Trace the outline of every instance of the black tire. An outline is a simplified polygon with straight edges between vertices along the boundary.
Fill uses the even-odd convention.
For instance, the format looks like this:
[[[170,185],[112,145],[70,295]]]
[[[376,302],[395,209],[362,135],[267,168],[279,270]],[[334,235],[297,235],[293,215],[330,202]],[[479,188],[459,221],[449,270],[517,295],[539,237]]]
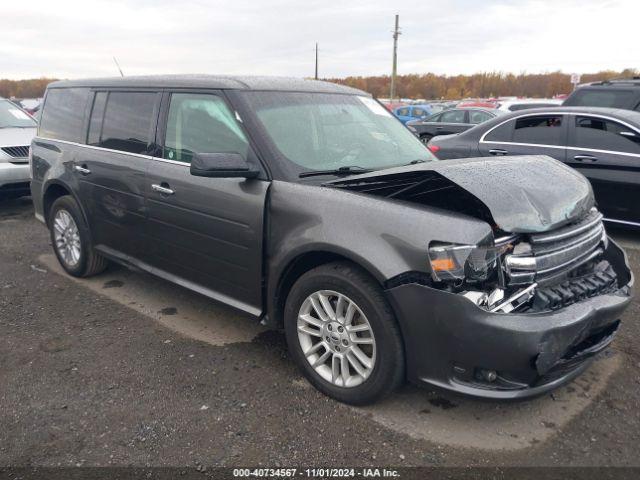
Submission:
[[[425,134],[420,136],[420,141],[424,143],[426,145],[433,137],[434,136],[429,134]]]
[[[67,195],[57,198],[51,207],[48,217],[48,223],[52,245],[59,262],[66,272],[75,277],[87,277],[98,274],[105,270],[108,265],[108,260],[95,251],[92,244],[90,232],[82,214],[79,206],[72,196]],[[53,224],[56,214],[62,210],[66,211],[72,218],[78,228],[80,240],[80,255],[76,265],[71,265],[66,262],[56,247],[56,241],[54,235],[54,228]]]
[[[349,262],[340,261],[323,265],[311,270],[300,277],[293,286],[287,298],[284,314],[284,326],[289,351],[296,363],[310,383],[323,393],[342,402],[355,405],[363,405],[379,400],[397,388],[404,380],[405,371],[403,342],[399,328],[392,310],[385,298],[382,289],[364,270]],[[345,295],[357,304],[368,320],[375,338],[376,350],[376,360],[370,375],[361,384],[351,387],[338,386],[326,380],[316,372],[304,355],[298,336],[297,326],[298,314],[303,303],[308,296],[320,290],[331,290]]]

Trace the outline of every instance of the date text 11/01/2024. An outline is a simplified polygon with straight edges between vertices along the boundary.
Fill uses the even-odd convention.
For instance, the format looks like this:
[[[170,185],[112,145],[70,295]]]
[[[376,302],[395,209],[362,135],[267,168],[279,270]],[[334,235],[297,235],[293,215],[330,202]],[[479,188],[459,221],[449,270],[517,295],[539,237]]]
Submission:
[[[258,469],[233,469],[233,476],[239,478],[243,477],[252,478],[270,478],[274,477],[285,478],[305,477],[308,478],[352,478],[356,477],[369,478],[399,478],[399,472],[393,469],[379,468],[365,468],[361,469],[347,468],[308,468],[304,469],[286,468],[268,469],[270,468],[262,468]]]

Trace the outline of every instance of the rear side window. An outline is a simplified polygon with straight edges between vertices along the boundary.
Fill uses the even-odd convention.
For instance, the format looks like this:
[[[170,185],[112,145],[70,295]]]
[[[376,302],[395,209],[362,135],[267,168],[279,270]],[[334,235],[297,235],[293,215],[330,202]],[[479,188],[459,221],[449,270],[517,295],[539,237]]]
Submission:
[[[548,115],[534,116],[521,118],[516,120],[515,127],[513,132],[512,141],[516,143],[523,143],[547,145],[562,145],[562,116]]]
[[[609,150],[619,152],[640,154],[640,135],[636,132],[625,126],[616,122],[593,117],[576,117],[575,143],[576,147],[603,150]]]
[[[631,109],[634,105],[635,92],[629,90],[613,89],[609,89],[598,87],[590,89],[582,88],[575,91],[563,104],[567,106],[587,106],[617,108]]]
[[[89,93],[89,89],[83,88],[54,88],[48,90],[47,93],[43,111],[41,116],[39,130],[39,135],[43,137],[74,142],[81,142],[83,137],[82,130],[86,105]]]
[[[461,110],[454,110],[448,111],[443,113],[440,118],[440,122],[445,123],[464,123],[465,111]]]
[[[474,124],[479,124],[492,118],[494,117],[486,112],[480,111],[469,111],[469,123]]]
[[[155,123],[158,93],[151,92],[98,92],[95,97],[88,134],[88,144],[96,146],[130,153],[141,154],[147,153],[155,137]],[[101,102],[106,102],[102,108]]]

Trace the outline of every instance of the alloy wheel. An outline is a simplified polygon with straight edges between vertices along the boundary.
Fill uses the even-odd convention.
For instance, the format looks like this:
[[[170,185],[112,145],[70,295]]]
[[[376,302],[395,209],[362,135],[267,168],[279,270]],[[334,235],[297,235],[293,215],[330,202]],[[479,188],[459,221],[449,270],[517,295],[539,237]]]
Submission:
[[[312,293],[304,300],[299,311],[297,323],[298,340],[305,358],[318,375],[331,384],[342,387],[355,387],[365,381],[370,375],[374,368],[376,360],[376,344],[372,328],[366,316],[354,301],[345,295],[334,291],[323,290]]]
[[[68,267],[75,267],[80,260],[81,250],[80,235],[76,223],[70,213],[67,210],[61,209],[56,212],[53,223],[55,247],[61,258]]]

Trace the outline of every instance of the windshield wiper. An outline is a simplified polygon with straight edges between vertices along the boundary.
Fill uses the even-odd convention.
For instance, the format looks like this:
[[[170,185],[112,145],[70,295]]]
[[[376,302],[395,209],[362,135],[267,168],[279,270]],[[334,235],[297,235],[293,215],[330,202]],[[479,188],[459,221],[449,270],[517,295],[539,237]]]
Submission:
[[[299,178],[311,177],[311,176],[334,175],[348,175],[353,174],[368,173],[374,171],[374,169],[370,169],[358,166],[344,166],[337,169],[320,170],[314,171],[309,171],[303,172],[299,174]]]

